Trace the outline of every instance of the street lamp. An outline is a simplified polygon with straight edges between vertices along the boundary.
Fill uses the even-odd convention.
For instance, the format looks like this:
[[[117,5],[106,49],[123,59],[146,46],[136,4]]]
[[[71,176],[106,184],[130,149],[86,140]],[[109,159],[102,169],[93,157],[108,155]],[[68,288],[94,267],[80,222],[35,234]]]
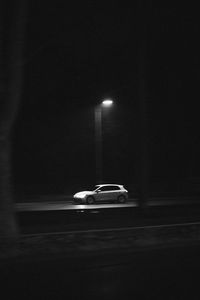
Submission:
[[[108,107],[112,106],[113,102],[113,101],[109,99],[105,99],[105,100],[95,107],[95,152],[96,170],[96,181],[98,184],[102,183],[102,172],[103,168],[102,163],[102,108],[104,107]]]
[[[113,103],[113,101],[109,99],[107,99],[103,101],[102,100],[102,104],[104,107],[108,107],[112,105]]]

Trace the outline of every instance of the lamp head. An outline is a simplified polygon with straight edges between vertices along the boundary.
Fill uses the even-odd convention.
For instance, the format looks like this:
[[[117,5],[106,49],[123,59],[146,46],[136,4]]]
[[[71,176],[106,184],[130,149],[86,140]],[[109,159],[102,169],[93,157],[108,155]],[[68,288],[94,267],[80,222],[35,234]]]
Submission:
[[[102,104],[104,107],[108,107],[112,105],[113,103],[113,101],[109,99],[107,99],[103,101],[102,100]]]

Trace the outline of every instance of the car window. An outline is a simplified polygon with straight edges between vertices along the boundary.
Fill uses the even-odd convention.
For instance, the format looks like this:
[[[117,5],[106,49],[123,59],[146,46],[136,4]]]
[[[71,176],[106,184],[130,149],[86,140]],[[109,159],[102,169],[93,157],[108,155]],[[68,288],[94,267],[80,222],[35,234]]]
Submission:
[[[111,190],[119,190],[121,189],[117,186],[111,186]]]
[[[104,186],[99,189],[102,191],[110,191],[110,186]]]
[[[106,191],[119,190],[119,187],[117,186],[105,186],[100,188],[102,192],[103,191]]]

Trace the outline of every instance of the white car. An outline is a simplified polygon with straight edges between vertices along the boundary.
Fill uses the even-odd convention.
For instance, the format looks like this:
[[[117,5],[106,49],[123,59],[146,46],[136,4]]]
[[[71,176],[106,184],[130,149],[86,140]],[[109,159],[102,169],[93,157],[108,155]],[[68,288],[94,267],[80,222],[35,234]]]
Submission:
[[[90,191],[84,191],[76,193],[73,197],[75,203],[79,204],[82,203],[92,204],[96,202],[112,201],[116,201],[120,203],[125,203],[128,198],[128,191],[122,186],[124,185],[112,184],[99,184],[101,185],[96,185],[94,190]]]

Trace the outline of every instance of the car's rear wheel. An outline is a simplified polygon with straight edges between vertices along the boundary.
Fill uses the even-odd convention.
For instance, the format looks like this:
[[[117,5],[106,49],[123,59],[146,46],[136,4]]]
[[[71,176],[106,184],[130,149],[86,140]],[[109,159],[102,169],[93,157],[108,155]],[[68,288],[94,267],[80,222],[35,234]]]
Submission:
[[[95,201],[94,197],[91,196],[87,197],[87,201],[86,199],[87,203],[88,204],[93,204]]]
[[[126,197],[124,195],[120,195],[118,198],[118,202],[121,203],[125,203],[126,201]]]

